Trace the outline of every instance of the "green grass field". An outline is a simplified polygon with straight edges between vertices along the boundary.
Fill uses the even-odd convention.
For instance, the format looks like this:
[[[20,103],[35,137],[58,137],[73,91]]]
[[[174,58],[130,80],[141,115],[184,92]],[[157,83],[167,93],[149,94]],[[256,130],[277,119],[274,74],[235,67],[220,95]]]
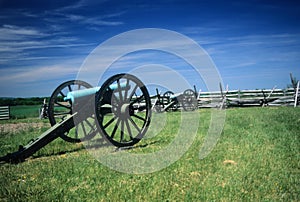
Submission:
[[[39,116],[39,110],[41,106],[42,105],[19,105],[17,106],[11,106],[10,108],[11,118],[14,119],[18,119],[31,118],[33,117],[38,118]]]
[[[164,169],[154,173],[137,175],[121,173],[107,168],[93,158],[84,148],[81,143],[71,144],[58,139],[46,146],[24,162],[19,164],[0,164],[0,201],[300,201],[300,108],[278,107],[269,108],[235,108],[226,110],[226,121],[222,135],[213,151],[203,160],[199,160],[199,152],[209,125],[210,117],[210,110],[200,110],[201,117],[200,124],[196,139],[193,144],[181,159]],[[50,126],[46,121],[35,118],[19,119],[0,122],[1,129],[0,134],[0,156],[16,150],[20,144],[26,144],[30,139],[38,136]],[[168,123],[165,129],[155,137],[143,140],[130,152],[147,152],[161,149],[172,140],[175,126],[180,116],[180,112],[168,113]],[[38,123],[38,126],[26,127],[17,127],[28,124]],[[7,127],[15,127],[17,130],[8,130]]]

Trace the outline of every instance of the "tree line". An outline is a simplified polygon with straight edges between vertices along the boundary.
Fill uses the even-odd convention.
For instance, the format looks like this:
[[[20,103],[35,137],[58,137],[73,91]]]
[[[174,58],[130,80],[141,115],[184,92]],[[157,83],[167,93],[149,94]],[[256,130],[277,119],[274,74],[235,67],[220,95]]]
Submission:
[[[2,98],[4,97],[0,98],[0,106],[8,106],[25,105],[42,105],[45,98],[46,97],[38,97],[22,98]],[[49,100],[49,98],[46,98],[46,100]]]

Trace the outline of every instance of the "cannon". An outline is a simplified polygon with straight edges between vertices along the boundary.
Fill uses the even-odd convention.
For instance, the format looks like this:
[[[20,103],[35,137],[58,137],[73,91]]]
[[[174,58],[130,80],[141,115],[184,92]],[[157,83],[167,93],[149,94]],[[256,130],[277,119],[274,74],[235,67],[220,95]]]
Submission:
[[[77,142],[89,140],[96,136],[98,133],[109,143],[116,147],[127,147],[132,146],[137,143],[142,139],[146,132],[150,123],[151,117],[151,100],[146,86],[136,76],[129,74],[117,74],[108,79],[99,87],[93,87],[86,82],[78,80],[73,80],[65,82],[58,86],[51,95],[48,106],[48,117],[52,127],[35,139],[31,140],[26,146],[19,146],[19,150],[13,153],[10,153],[0,158],[1,162],[11,162],[16,163],[21,162],[52,141],[60,137],[64,140],[70,142]]]
[[[174,94],[172,91],[166,91],[162,96],[158,91],[158,89],[156,89],[156,94],[157,92],[155,103],[156,104],[152,107],[158,112],[173,111],[177,111],[181,106],[184,111],[193,111],[197,109],[198,108],[197,93],[195,86],[194,85],[194,90],[190,89],[185,90],[183,93]]]

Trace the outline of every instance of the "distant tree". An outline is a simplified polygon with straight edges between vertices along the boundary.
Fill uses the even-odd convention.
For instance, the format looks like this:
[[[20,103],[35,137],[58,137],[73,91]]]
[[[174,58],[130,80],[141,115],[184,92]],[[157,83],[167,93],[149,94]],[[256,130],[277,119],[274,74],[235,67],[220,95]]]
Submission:
[[[41,97],[37,97],[23,98],[1,98],[0,96],[0,106],[5,106],[10,105],[8,106],[23,105],[39,105],[43,104],[43,102],[45,98]],[[47,100],[49,99],[47,98],[46,98]]]

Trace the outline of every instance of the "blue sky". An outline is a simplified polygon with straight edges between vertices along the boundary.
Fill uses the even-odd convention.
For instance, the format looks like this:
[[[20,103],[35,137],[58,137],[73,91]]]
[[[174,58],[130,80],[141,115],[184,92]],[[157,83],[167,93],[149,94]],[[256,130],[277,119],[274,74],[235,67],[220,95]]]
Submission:
[[[135,29],[148,28],[156,28],[167,29],[178,32],[189,37],[202,46],[212,59],[219,71],[225,85],[228,84],[229,89],[252,89],[273,88],[276,84],[278,88],[285,88],[290,82],[289,73],[293,73],[296,78],[300,79],[300,2],[294,1],[260,1],[254,0],[242,1],[238,0],[230,1],[186,1],[182,0],[152,1],[131,1],[55,0],[51,1],[29,0],[24,1],[14,0],[1,0],[0,8],[0,97],[17,97],[50,96],[55,87],[64,81],[74,79],[87,56],[101,43],[118,34]],[[160,56],[151,53],[143,53],[150,62],[162,63],[172,68],[175,60],[166,55]],[[200,81],[194,80],[192,76],[186,76],[191,84],[196,85],[198,89],[205,89]],[[131,65],[125,57],[120,63]],[[182,63],[180,67],[173,66],[184,71],[186,67]],[[145,64],[145,59],[140,59],[134,62]],[[166,59],[172,60],[173,63],[166,63]],[[130,57],[134,60],[139,57]],[[114,73],[121,73],[116,70]],[[152,58],[148,56],[156,55]]]

